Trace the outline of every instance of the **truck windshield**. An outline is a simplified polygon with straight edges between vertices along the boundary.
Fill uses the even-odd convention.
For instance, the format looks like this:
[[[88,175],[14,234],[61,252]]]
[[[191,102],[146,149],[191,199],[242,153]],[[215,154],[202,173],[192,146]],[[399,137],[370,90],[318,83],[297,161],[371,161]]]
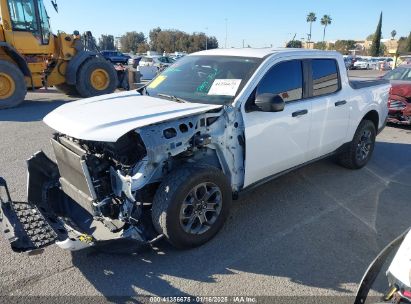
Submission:
[[[147,95],[163,97],[166,95],[189,102],[198,103],[217,104],[222,105],[232,103],[237,95],[248,81],[263,59],[228,56],[193,56],[186,56],[175,63],[158,76],[147,86],[145,91]]]

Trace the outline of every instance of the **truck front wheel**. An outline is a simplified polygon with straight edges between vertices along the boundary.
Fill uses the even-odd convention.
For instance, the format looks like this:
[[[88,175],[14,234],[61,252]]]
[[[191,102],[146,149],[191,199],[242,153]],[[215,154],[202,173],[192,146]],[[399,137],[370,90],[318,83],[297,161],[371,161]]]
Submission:
[[[340,164],[345,167],[351,169],[360,169],[367,165],[372,156],[374,150],[376,138],[376,129],[374,123],[369,120],[363,120],[360,124],[354,136],[353,141],[349,144],[347,149],[337,157]]]
[[[225,175],[219,170],[213,167],[205,166],[187,166],[173,172],[166,177],[160,186],[155,195],[152,207],[152,217],[153,223],[158,233],[164,234],[168,241],[174,246],[181,249],[196,247],[202,245],[215,236],[222,227],[228,215],[232,198],[231,187]]]
[[[12,63],[2,60],[0,60],[0,109],[15,107],[24,101],[27,90],[24,75],[16,65]]]
[[[117,74],[112,64],[105,60],[96,57],[92,57],[82,64],[79,69],[77,73],[77,83],[76,88],[79,94],[84,98],[89,97],[112,93],[117,87],[118,83]]]

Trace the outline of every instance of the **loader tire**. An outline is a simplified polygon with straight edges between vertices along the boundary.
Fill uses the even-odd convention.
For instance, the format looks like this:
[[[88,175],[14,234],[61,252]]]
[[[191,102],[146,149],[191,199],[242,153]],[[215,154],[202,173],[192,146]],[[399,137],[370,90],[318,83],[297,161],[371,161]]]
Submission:
[[[75,96],[73,97],[79,96],[79,94],[75,86],[73,85],[69,85],[65,83],[58,85],[55,86],[57,90],[69,96]]]
[[[27,91],[24,75],[16,65],[12,63],[5,61],[1,60],[0,63],[0,109],[3,109],[15,107],[22,103],[24,101]]]
[[[153,224],[158,233],[164,235],[169,243],[175,247],[181,249],[186,249],[201,246],[215,236],[222,227],[228,216],[232,198],[231,187],[227,178],[221,170],[210,166],[190,165],[176,170],[168,175],[163,181],[159,187],[155,195],[152,206],[152,218]]]
[[[92,57],[82,64],[79,69],[77,73],[77,81],[76,88],[81,97],[85,98],[95,96],[107,94],[114,92],[118,85],[118,81],[117,74],[112,64],[105,60],[97,57]]]

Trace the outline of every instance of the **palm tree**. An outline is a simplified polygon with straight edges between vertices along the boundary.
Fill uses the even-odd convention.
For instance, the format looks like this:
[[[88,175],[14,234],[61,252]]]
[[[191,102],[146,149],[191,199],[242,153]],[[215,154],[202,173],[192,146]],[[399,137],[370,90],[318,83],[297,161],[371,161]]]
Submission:
[[[311,40],[312,34],[311,36],[312,32],[312,23],[316,21],[317,19],[317,18],[314,12],[310,12],[307,16],[306,20],[309,24],[310,22],[310,29],[308,42],[312,41]]]
[[[321,19],[321,25],[325,26],[324,27],[323,36],[323,43],[325,43],[325,34],[327,26],[331,24],[332,20],[332,18],[328,15],[324,15]]]
[[[397,34],[396,30],[394,30],[391,32],[391,36],[394,41],[395,37]]]

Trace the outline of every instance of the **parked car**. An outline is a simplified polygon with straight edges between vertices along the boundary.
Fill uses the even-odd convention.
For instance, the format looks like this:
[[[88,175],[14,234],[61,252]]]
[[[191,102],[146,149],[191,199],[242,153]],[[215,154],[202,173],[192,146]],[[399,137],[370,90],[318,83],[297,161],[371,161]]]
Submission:
[[[399,59],[399,65],[411,65],[411,56],[401,56]]]
[[[344,57],[344,62],[347,70],[349,70],[353,69],[353,58],[351,57]]]
[[[155,66],[161,69],[162,68],[167,67],[174,63],[174,60],[169,57],[165,56],[143,56],[139,63],[139,66]]]
[[[101,53],[105,59],[113,63],[114,64],[120,63],[123,64],[127,64],[129,59],[131,58],[131,57],[120,52],[116,51],[110,51],[104,50],[106,51],[101,51]]]
[[[362,69],[366,70],[370,69],[371,64],[370,63],[368,59],[362,58],[360,59],[356,59],[358,60],[354,62],[354,69]]]
[[[288,49],[248,49],[217,49],[192,54],[180,59],[175,69],[167,69],[139,91],[122,92],[64,104],[47,115],[43,121],[56,132],[51,141],[57,163],[53,162],[41,151],[28,160],[28,203],[18,203],[9,199],[1,204],[3,229],[14,250],[19,252],[33,250],[55,243],[64,249],[77,250],[119,240],[122,245],[129,240],[135,246],[148,246],[162,237],[176,247],[184,249],[202,245],[216,235],[227,219],[232,199],[237,199],[241,193],[313,161],[334,155],[342,166],[352,169],[360,169],[367,165],[373,154],[377,134],[384,128],[388,110],[387,106],[389,82],[383,79],[371,81],[349,81],[342,56],[336,52]],[[32,221],[44,229],[33,229]],[[21,218],[26,212],[37,216]]]
[[[387,80],[391,81],[392,87],[390,91],[389,102],[389,117],[388,121],[392,123],[401,124],[411,125],[411,65],[403,65],[387,73],[383,78]]]
[[[372,58],[368,60],[369,64],[369,69],[376,70],[378,69],[380,60],[379,58]]]
[[[131,56],[131,57],[128,61],[128,65],[132,66],[133,68],[137,68],[138,65],[139,67],[139,62],[141,61],[142,57],[143,56],[133,55],[135,56]]]

